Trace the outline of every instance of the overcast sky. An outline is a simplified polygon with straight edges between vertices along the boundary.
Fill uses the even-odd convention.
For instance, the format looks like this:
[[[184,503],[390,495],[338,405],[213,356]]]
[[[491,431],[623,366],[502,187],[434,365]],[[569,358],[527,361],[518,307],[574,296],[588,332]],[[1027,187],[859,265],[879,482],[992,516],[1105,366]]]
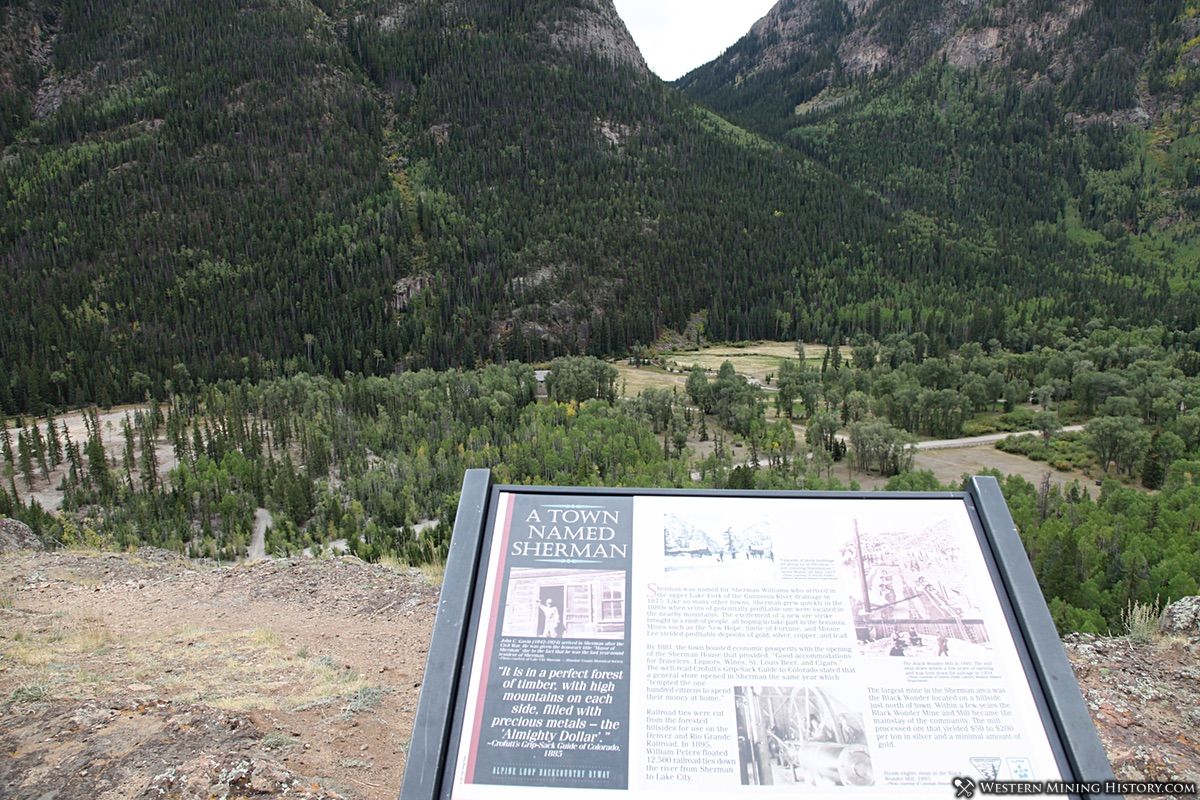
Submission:
[[[749,31],[750,27],[775,4],[776,0],[614,0],[617,10],[633,36],[651,69],[665,80],[674,80],[694,68],[713,59]]]

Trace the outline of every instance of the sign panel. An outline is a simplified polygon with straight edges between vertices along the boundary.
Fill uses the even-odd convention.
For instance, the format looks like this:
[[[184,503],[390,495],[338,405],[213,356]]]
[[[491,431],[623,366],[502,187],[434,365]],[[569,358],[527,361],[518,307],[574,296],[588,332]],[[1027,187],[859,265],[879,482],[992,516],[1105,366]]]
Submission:
[[[632,497],[578,497],[503,493],[500,498],[484,602],[488,623],[480,626],[467,709],[470,724],[460,756],[462,786],[533,786],[565,788],[626,789],[629,783],[630,615],[628,604],[632,542]]]
[[[988,541],[964,495],[911,497],[711,496],[662,493],[556,493],[507,487],[494,496],[490,545],[481,555],[482,585],[457,734],[451,742],[448,796],[454,800],[596,797],[599,789],[635,798],[759,796],[764,787],[786,787],[814,797],[944,797],[958,775],[987,780],[1070,780],[1070,770],[1012,617]]]

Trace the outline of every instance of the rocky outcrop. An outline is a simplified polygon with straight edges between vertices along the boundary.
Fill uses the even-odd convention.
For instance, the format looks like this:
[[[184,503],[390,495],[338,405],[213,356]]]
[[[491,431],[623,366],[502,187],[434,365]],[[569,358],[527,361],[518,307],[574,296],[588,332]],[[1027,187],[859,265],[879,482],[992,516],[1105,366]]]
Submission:
[[[1200,671],[1196,667],[1200,641],[1170,637],[1140,642],[1128,637],[1105,637],[1086,634],[1071,634],[1064,638],[1065,648],[1116,777],[1122,780],[1200,780],[1200,744],[1194,734],[1200,724]]]
[[[591,4],[584,4],[565,13],[562,19],[555,21],[550,31],[550,41],[554,47],[568,51],[588,52],[619,64],[631,66],[643,73],[648,72],[646,63],[632,36],[617,13],[612,0],[599,0]]]
[[[1160,621],[1160,630],[1163,634],[1194,637],[1200,636],[1200,596],[1193,596],[1180,599],[1166,607]]]
[[[619,64],[629,65],[644,73],[649,71],[640,50],[616,10],[613,0],[575,0],[554,9],[538,27],[540,35],[547,37],[552,47],[564,51],[589,53]],[[392,32],[403,29],[420,3],[415,0],[394,0],[377,11],[377,23],[383,32]],[[469,20],[480,5],[486,5],[485,0],[441,0],[438,7],[450,25]],[[351,3],[341,0],[339,6],[342,14],[358,16],[362,13]]]
[[[0,553],[24,550],[44,550],[43,544],[27,525],[17,520],[6,518],[0,518]]]
[[[306,800],[343,800],[343,795],[321,786],[315,779],[297,774],[262,743],[266,734],[249,715],[196,705],[121,696],[80,702],[27,697],[19,694],[10,724],[0,734],[0,743],[11,756],[0,762],[0,783],[13,793],[4,797],[55,797],[71,800],[104,797],[151,799],[206,800],[210,798],[302,798]]]
[[[1004,3],[986,3],[981,0],[930,0],[919,5],[897,3],[890,0],[781,0],[749,30],[747,35],[713,63],[697,70],[726,73],[735,83],[761,72],[795,72],[809,82],[829,82],[841,74],[861,75],[914,72],[937,58],[962,70],[1011,69],[1028,85],[1047,80],[1057,84],[1068,79],[1079,64],[1090,64],[1102,53],[1082,19],[1095,10],[1096,0],[1014,0]]]
[[[981,4],[981,0],[952,0],[939,4],[932,2],[920,19],[900,18],[889,4],[872,0],[846,0],[835,6],[816,0],[782,0],[753,26],[745,39],[721,57],[737,67],[739,76],[785,68],[792,63],[803,63],[809,73],[823,74],[827,79],[840,70],[853,74],[867,74],[918,65],[955,33]],[[898,28],[906,28],[902,37],[894,34]]]

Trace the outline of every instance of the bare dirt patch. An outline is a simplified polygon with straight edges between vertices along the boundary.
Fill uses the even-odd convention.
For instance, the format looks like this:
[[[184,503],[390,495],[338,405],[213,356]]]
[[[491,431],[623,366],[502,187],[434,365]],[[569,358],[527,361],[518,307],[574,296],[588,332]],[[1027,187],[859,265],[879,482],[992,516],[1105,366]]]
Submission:
[[[46,510],[59,511],[63,501],[63,492],[58,489],[70,466],[65,459],[58,467],[51,470],[47,479],[38,469],[31,490],[27,485],[23,476],[17,475],[15,482],[20,499],[27,504],[33,498]],[[105,451],[110,464],[120,464],[123,456],[124,442],[122,431],[122,421],[128,416],[131,422],[136,412],[149,410],[147,405],[123,405],[98,413]],[[84,421],[85,411],[72,411],[56,417],[56,426],[60,432],[65,424],[72,440],[82,449],[87,440],[88,434]],[[163,434],[155,442],[155,452],[160,476],[164,476],[178,465],[174,450]],[[27,426],[35,422],[45,436],[47,421],[44,417],[26,422]],[[15,425],[9,424],[14,443],[16,439]]]
[[[399,790],[438,592],[415,571],[402,573],[350,557],[321,561],[266,561],[221,568],[145,547],[136,554],[60,552],[0,557],[0,662],[0,739],[6,752],[19,754],[0,768],[0,785],[22,786],[19,796],[40,796],[44,781],[60,781],[65,769],[87,773],[65,797],[137,797],[158,787],[169,796],[189,785],[199,798],[233,786],[232,797],[249,796],[251,783],[265,793],[315,797],[394,798]],[[238,735],[229,739],[177,734],[231,725]],[[62,722],[80,714],[95,721],[73,727]]]
[[[1019,475],[1035,485],[1040,484],[1046,474],[1050,475],[1051,484],[1064,490],[1077,480],[1081,489],[1094,496],[1099,493],[1094,479],[1078,471],[1058,471],[1044,463],[1034,461],[1022,456],[1001,451],[993,445],[982,445],[975,447],[919,451],[914,459],[914,470],[931,470],[942,483],[958,482],[964,474],[975,475],[986,469],[995,469],[1006,475]]]

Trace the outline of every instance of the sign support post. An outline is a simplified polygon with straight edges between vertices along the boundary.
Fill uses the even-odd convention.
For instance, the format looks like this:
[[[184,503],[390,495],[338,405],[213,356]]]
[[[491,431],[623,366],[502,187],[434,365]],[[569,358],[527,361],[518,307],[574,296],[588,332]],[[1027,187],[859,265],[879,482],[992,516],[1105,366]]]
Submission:
[[[1032,662],[1045,691],[1050,711],[1059,729],[1064,732],[1063,741],[1067,756],[1076,774],[1095,781],[1115,780],[1069,662],[997,480],[990,476],[976,476],[969,481],[968,491],[983,522],[984,530],[992,546],[998,568],[1012,602],[1016,617],[1032,656]],[[1091,796],[1101,800],[1117,796],[1096,794]]]
[[[405,774],[400,797],[433,799],[439,796],[452,723],[477,569],[480,557],[492,483],[490,469],[472,469],[465,473],[432,637],[429,650],[411,744],[407,753]]]

